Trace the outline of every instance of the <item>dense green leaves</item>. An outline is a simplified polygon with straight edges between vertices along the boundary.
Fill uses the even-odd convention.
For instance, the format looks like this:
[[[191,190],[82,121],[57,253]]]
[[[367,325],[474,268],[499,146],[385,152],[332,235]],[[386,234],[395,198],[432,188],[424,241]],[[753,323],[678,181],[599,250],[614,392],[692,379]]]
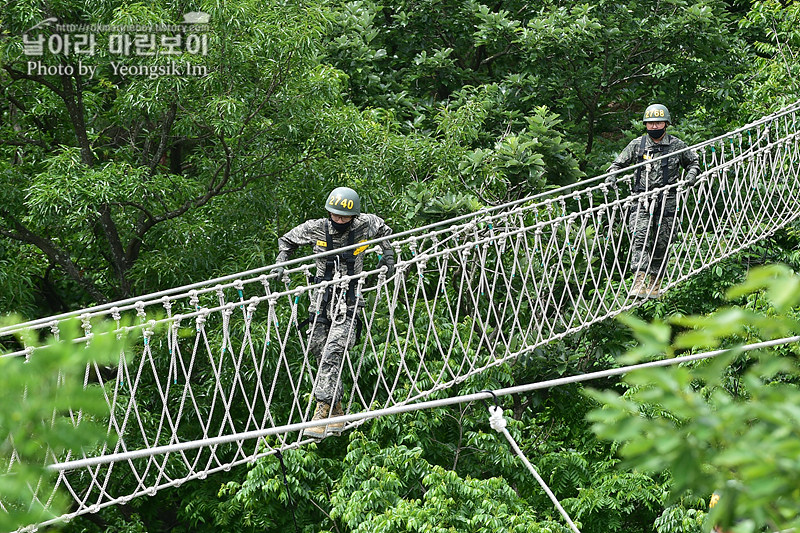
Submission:
[[[366,210],[381,215],[397,230],[437,221],[599,174],[640,127],[641,110],[655,99],[669,106],[676,120],[672,130],[690,142],[708,138],[799,98],[797,3],[731,0],[619,2],[420,0],[329,2],[253,1],[203,2],[191,7],[211,15],[207,56],[177,56],[207,69],[204,76],[124,76],[114,72],[103,34],[96,54],[81,59],[99,70],[92,78],[28,74],[20,34],[50,15],[69,23],[154,24],[178,22],[184,12],[171,2],[17,2],[3,9],[0,65],[0,312],[38,316],[266,265],[275,257],[275,237],[304,219],[318,216],[328,189],[343,184],[359,189]],[[722,377],[713,375],[714,365],[644,375],[621,396],[618,381],[601,381],[608,435],[636,458],[657,449],[658,476],[617,467],[616,444],[596,441],[583,416],[597,405],[572,386],[509,398],[511,432],[585,532],[699,532],[711,487],[745,493],[753,520],[785,516],[786,507],[757,511],[768,493],[787,493],[773,472],[795,467],[769,459],[795,451],[777,424],[795,415],[777,397],[795,398],[791,370],[752,356],[734,358]],[[564,526],[547,498],[488,427],[483,406],[461,406],[372,421],[361,432],[285,454],[287,480],[299,528],[305,531],[564,531]],[[512,385],[614,366],[620,352],[639,359],[795,332],[793,277],[765,270],[729,295],[743,306],[689,319],[723,305],[726,290],[753,265],[779,260],[800,268],[797,228],[793,228],[697,276],[628,320],[639,339],[615,324],[599,324],[460,385],[447,395]],[[293,531],[294,525],[279,461],[270,456],[252,466],[103,511],[67,527],[76,531]],[[750,472],[762,485],[725,485],[734,469]],[[134,66],[164,66],[170,57],[129,57]],[[695,489],[678,500],[667,500],[668,487]],[[198,371],[198,380],[211,387],[213,373]],[[48,65],[76,60],[48,54]],[[440,325],[442,339],[453,334],[453,326]],[[633,444],[646,431],[657,439]],[[110,484],[123,487],[129,480],[113,478]],[[465,318],[455,328],[473,327]]]
[[[37,349],[25,357],[0,357],[0,484],[0,492],[3,496],[3,510],[0,514],[0,531],[8,531],[56,517],[69,510],[70,504],[66,494],[54,493],[56,473],[44,468],[54,455],[62,458],[68,451],[77,456],[89,452],[107,440],[106,432],[93,417],[102,415],[106,405],[101,388],[93,385],[84,388],[83,381],[86,365],[92,361],[102,364],[112,361],[129,341],[120,341],[111,331],[112,325],[99,325],[95,328],[94,337],[88,347],[76,350],[74,340],[84,334],[77,319],[62,324],[59,338],[40,342],[30,333],[19,339],[28,347]]]
[[[691,492],[708,498],[715,490],[722,496],[709,519],[727,529],[738,523],[737,531],[759,531],[764,527],[781,530],[798,526],[800,491],[797,481],[800,477],[800,433],[799,389],[800,375],[796,349],[793,345],[786,349],[741,353],[734,349],[706,362],[675,367],[632,372],[623,379],[629,390],[623,394],[609,390],[592,392],[592,396],[605,406],[591,413],[595,431],[602,437],[623,443],[620,452],[627,460],[627,464],[647,471],[670,472],[673,497]],[[740,297],[765,286],[769,304],[755,312],[732,309],[718,312],[708,317],[683,317],[672,322],[698,329],[701,337],[691,330],[675,336],[672,349],[693,345],[714,347],[727,338],[765,339],[796,334],[800,328],[792,310],[800,297],[797,276],[784,268],[765,268],[752,271],[746,282],[730,291],[731,296]],[[653,326],[635,323],[635,333],[651,353],[670,351],[670,338],[661,334],[665,325]]]

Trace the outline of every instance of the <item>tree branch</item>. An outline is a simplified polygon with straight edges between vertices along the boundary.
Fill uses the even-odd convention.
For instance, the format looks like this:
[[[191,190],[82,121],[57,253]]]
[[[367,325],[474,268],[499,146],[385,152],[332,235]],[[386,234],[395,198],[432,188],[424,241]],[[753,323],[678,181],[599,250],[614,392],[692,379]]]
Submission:
[[[59,265],[67,274],[71,278],[84,288],[91,297],[98,303],[104,303],[109,300],[103,295],[92,281],[84,276],[79,268],[70,258],[69,254],[60,249],[50,240],[32,232],[16,219],[4,208],[0,208],[0,217],[4,218],[12,224],[15,231],[0,228],[0,234],[18,241],[34,245],[42,251],[52,263]]]
[[[168,137],[175,119],[177,110],[177,103],[173,102],[166,113],[162,125],[162,129],[159,144],[149,165],[151,175],[155,173],[155,169],[162,158],[166,150]]]
[[[62,80],[63,92],[59,93],[64,102],[71,120],[73,127],[81,152],[81,157],[82,161],[85,165],[90,167],[94,165],[95,160],[88,137],[85,122],[82,95],[79,84],[79,78],[75,77],[78,84],[73,88],[72,77],[65,75],[61,75]]]
[[[131,267],[128,261],[120,239],[116,224],[112,218],[110,205],[104,203],[100,208],[100,214],[99,223],[109,244],[111,254],[110,261],[115,271],[120,284],[119,290],[122,297],[126,297],[130,295],[130,284],[127,278],[127,271]]]
[[[16,139],[7,139],[3,141],[5,144],[13,146],[27,146],[32,145],[37,146],[43,148],[49,148],[47,144],[41,140],[29,139],[23,136]]]
[[[48,88],[58,95],[63,98],[63,93],[54,85],[41,76],[33,75],[28,75],[27,73],[13,69],[10,65],[4,65],[3,67],[9,74],[13,80],[27,80],[36,82]]]
[[[5,96],[8,101],[24,113],[28,113],[25,105],[16,98],[8,94],[8,86],[5,92]],[[43,123],[35,116],[30,116],[31,120],[36,124],[40,131],[45,132],[48,130]]]
[[[490,63],[503,56],[508,55],[511,51],[513,47],[513,42],[510,42],[505,50],[496,53],[480,61],[479,66],[483,66]]]

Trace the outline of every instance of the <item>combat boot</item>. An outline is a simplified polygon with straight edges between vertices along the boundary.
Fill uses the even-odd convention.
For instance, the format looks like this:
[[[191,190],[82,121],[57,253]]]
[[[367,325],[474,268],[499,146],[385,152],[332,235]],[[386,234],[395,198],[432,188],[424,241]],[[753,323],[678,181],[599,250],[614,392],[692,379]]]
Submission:
[[[653,275],[648,276],[647,295],[648,298],[654,299],[658,298],[661,294],[661,278]]]
[[[342,431],[344,427],[344,422],[332,422],[327,425],[327,431],[332,434],[339,435]],[[338,402],[332,406],[329,417],[333,417],[342,416],[345,414],[340,403],[342,402]]]
[[[644,272],[636,272],[629,294],[629,295],[633,297],[644,298],[648,298],[648,293],[646,285],[646,276]]]
[[[318,402],[311,422],[319,421],[323,421],[328,419],[330,415],[331,407],[329,404],[322,402]],[[306,428],[303,432],[303,437],[309,437],[319,439],[325,438],[326,428],[326,424],[321,425],[313,426]]]

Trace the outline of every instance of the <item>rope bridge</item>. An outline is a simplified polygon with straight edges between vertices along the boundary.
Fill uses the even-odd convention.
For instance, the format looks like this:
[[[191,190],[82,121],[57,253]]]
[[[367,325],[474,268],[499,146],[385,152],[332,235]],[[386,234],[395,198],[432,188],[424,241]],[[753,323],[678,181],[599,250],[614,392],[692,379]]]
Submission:
[[[50,455],[50,467],[58,471],[57,487],[73,496],[73,510],[59,519],[66,519],[184,483],[307,442],[300,430],[309,426],[314,407],[313,388],[318,364],[307,343],[305,320],[310,299],[319,297],[329,285],[342,294],[354,279],[363,295],[361,340],[343,355],[341,371],[346,429],[390,409],[423,401],[490,368],[513,362],[556,339],[566,337],[643,303],[631,295],[630,232],[626,221],[631,210],[646,210],[656,223],[664,217],[661,195],[674,194],[677,200],[676,216],[663,283],[666,290],[761,240],[800,217],[800,148],[798,144],[798,103],[737,130],[691,147],[701,157],[700,181],[690,188],[684,181],[645,192],[631,193],[630,175],[618,178],[618,188],[605,185],[604,176],[395,235],[391,241],[398,259],[395,274],[387,279],[384,267],[313,284],[314,258],[306,257],[283,263],[287,270],[281,279],[267,267],[202,283],[0,329],[2,337],[27,329],[58,335],[61,322],[79,317],[87,342],[95,325],[105,320],[116,321],[120,336],[136,330],[142,339],[121,354],[113,369],[94,364],[86,368],[84,386],[101,386],[109,409],[103,423],[113,442],[81,457]],[[46,357],[33,346],[3,356]],[[35,495],[45,507],[55,494],[42,491]],[[368,253],[377,252],[377,242],[370,242]],[[81,425],[82,416],[72,416],[73,424]],[[364,265],[378,264],[368,256]]]

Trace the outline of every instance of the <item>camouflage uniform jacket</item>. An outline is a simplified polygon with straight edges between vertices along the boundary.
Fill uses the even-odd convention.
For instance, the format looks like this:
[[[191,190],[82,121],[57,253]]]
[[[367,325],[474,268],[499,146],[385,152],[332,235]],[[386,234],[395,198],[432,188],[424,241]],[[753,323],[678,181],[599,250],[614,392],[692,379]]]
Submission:
[[[326,224],[333,244],[336,249],[348,246],[350,232],[354,234],[353,242],[357,243],[388,236],[392,234],[392,229],[385,223],[383,219],[373,214],[360,214],[355,216],[347,231],[343,233],[337,232],[326,218],[309,220],[297,226],[279,238],[278,243],[280,252],[276,262],[288,260],[297,248],[304,245],[312,245],[314,254],[328,252],[326,237]],[[355,256],[355,261],[353,274],[357,274],[363,271],[363,252],[367,249],[366,245],[349,252],[343,252],[343,255],[351,253]],[[316,279],[321,279],[325,276],[326,264],[331,256],[316,258]],[[347,266],[345,260],[341,259],[335,262],[341,275],[347,275]],[[393,254],[390,242],[384,239],[380,244],[384,254]]]
[[[677,155],[668,158],[668,169],[669,178],[668,183],[663,183],[663,177],[662,160],[640,167],[635,172],[635,178],[632,189],[636,192],[655,189],[664,185],[676,183],[680,178],[680,168],[686,169],[685,178],[690,185],[694,184],[700,169],[698,157],[692,150],[687,150]],[[662,155],[678,151],[687,147],[686,143],[668,133],[658,144],[645,133],[644,160],[657,158]],[[608,172],[620,170],[640,162],[641,137],[637,137],[631,141],[610,166]]]

